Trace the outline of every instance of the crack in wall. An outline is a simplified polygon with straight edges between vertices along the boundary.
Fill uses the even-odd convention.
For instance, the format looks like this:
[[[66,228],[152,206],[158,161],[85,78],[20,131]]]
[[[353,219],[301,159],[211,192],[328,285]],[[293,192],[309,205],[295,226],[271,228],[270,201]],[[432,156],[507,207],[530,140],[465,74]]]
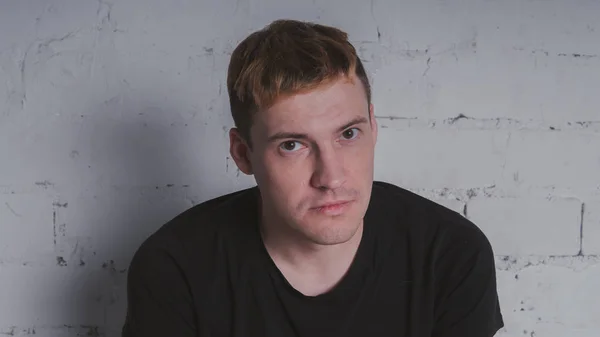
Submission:
[[[496,270],[503,271],[519,272],[525,269],[535,267],[547,265],[548,266],[564,267],[577,272],[585,270],[591,266],[595,266],[600,264],[600,255],[560,255],[538,256],[523,256],[497,255],[495,257]]]
[[[429,119],[416,117],[402,116],[389,116],[382,115],[376,116],[376,119],[383,121],[395,121],[394,127],[401,128],[410,128],[439,129],[443,128],[465,130],[494,130],[511,131],[515,130],[548,132],[587,131],[594,133],[600,133],[600,120],[596,121],[566,121],[558,123],[550,123],[540,120],[528,119],[522,120],[508,117],[486,118],[481,118],[471,117],[461,113],[455,117],[451,117],[444,119]],[[386,128],[392,125],[381,124]]]
[[[8,208],[11,213],[17,217],[22,217],[22,215],[18,213],[10,206],[8,202],[5,202],[6,207]]]
[[[579,256],[583,256],[584,254],[583,250],[584,230],[584,220],[585,208],[586,204],[582,202],[581,206],[580,225],[580,238],[579,236],[580,249],[578,254]]]

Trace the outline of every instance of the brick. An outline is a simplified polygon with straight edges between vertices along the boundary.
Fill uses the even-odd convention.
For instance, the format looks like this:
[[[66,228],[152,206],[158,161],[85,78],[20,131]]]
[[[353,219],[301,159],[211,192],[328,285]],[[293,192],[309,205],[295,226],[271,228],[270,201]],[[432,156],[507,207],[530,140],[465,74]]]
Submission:
[[[0,194],[0,261],[19,261],[24,263],[34,261],[53,253],[54,248],[53,243],[53,232],[54,210],[53,201],[51,195],[41,193],[15,194]]]
[[[200,121],[189,122],[175,117],[171,120],[166,119],[167,110],[152,108],[136,108],[140,112],[121,118],[115,115],[123,111],[106,113],[106,109],[95,110],[96,116],[41,116],[31,123],[23,116],[14,117],[8,125],[0,125],[1,136],[0,151],[7,158],[0,166],[0,185],[33,187],[37,181],[48,181],[54,186],[60,186],[64,189],[79,189],[95,184],[119,186],[148,186],[174,184],[183,185],[197,181],[199,177],[209,177],[202,182],[208,188],[217,188],[228,181],[227,174],[223,173],[227,153],[225,133],[220,127]],[[126,103],[121,109],[127,109],[131,103]],[[224,158],[221,160],[207,160],[207,158]]]
[[[59,117],[48,115],[43,112],[39,113],[32,109],[26,108],[26,112],[18,115],[7,117],[7,121],[0,126],[0,151],[3,155],[2,162],[0,166],[0,185],[13,186],[17,191],[22,190],[28,191],[37,186],[47,190],[53,190],[59,180],[75,182],[81,177],[85,170],[77,164],[73,154],[83,152],[72,137],[77,123],[64,123]]]
[[[159,185],[151,187],[98,187],[92,190],[86,190],[63,196],[69,207],[61,210],[59,223],[65,224],[65,235],[59,238],[58,247],[58,252],[65,252],[65,258],[68,265],[76,265],[83,261],[87,265],[100,266],[114,261],[116,270],[123,270],[128,267],[130,259],[144,239],[174,217],[194,204],[202,201],[206,198],[203,193],[198,194],[198,188],[175,185]]]
[[[121,331],[125,320],[127,307],[127,296],[126,287],[124,283],[125,278],[123,276],[123,282],[118,286],[113,287],[112,291],[113,301],[107,306],[106,313],[106,330],[108,335],[113,336],[120,336]]]
[[[465,203],[457,200],[451,199],[433,198],[429,198],[430,200],[443,206],[449,209],[462,215],[464,210]]]
[[[96,325],[87,325],[83,324],[81,325],[69,325],[47,326],[9,326],[4,328],[0,327],[0,335],[5,334],[3,335],[22,337],[26,336],[45,337],[79,337],[83,336],[98,337],[110,336],[105,333],[105,329],[103,327]],[[109,335],[112,336],[117,336],[120,334]]]
[[[581,204],[580,200],[555,198],[550,200],[524,197],[518,198],[478,198],[468,201],[467,206],[468,218],[480,227],[492,243],[496,255],[573,255],[578,254],[580,247]]]
[[[590,255],[600,255],[600,196],[591,196],[583,199],[585,203],[583,219],[583,254]]]
[[[575,269],[568,266],[561,266],[542,264],[516,271],[506,270],[501,270],[497,272],[500,303],[505,322],[505,328],[497,337],[537,336],[552,337],[574,336],[581,337],[595,337],[600,329],[600,323],[597,318],[600,314],[600,308],[597,304],[600,300],[600,292],[596,291],[600,280],[600,264],[596,262],[579,262],[584,266],[579,269]]]
[[[535,132],[523,131],[512,133],[509,142],[504,173],[504,180],[507,185],[542,187],[562,187],[577,188],[593,190],[600,186],[600,156],[598,150],[600,146],[600,135],[594,134],[563,132]]]
[[[501,177],[505,154],[505,148],[508,134],[504,132],[495,132],[471,130],[466,131],[448,130],[394,130],[394,121],[380,119],[378,122],[380,126],[375,156],[375,175],[376,179],[389,181],[408,188],[469,188],[475,186],[487,186],[495,184]]]
[[[484,51],[479,48],[477,56],[455,56],[450,54],[431,58],[421,64],[420,68],[426,77],[413,79],[412,90],[407,93],[417,90],[418,95],[414,96],[413,110],[402,110],[402,103],[395,107],[389,103],[385,106],[390,115],[406,116],[405,111],[413,116],[424,116],[442,118],[464,115],[479,118],[495,118],[502,117],[526,120],[532,119],[555,123],[598,120],[596,106],[600,105],[600,97],[595,94],[600,86],[600,56],[588,59],[576,59],[558,56],[537,55],[535,51]],[[389,79],[381,80],[378,87],[393,87],[393,76],[400,76],[397,71],[382,69],[381,73]],[[395,99],[395,92],[386,93],[386,100]]]
[[[109,302],[110,286],[112,282],[112,277],[109,271],[99,268],[95,269],[78,267],[61,267],[57,266],[39,267],[17,266],[0,266],[0,297],[1,303],[10,304],[0,306],[0,327],[19,326],[29,327],[33,324],[40,326],[68,324],[76,326],[85,325],[101,325],[104,321],[104,307]]]
[[[277,0],[265,0],[258,3],[246,4],[251,15],[255,18],[256,22],[267,23],[273,20],[292,16],[298,19],[330,24],[339,27],[347,32],[350,38],[356,41],[377,41],[377,31],[375,18],[369,14],[373,5],[371,1],[352,0],[343,2],[345,10],[354,13],[363,13],[363,15],[339,15],[340,3],[334,1],[320,0],[305,2],[300,1],[296,2],[287,2],[283,3]],[[255,28],[263,28],[258,23]]]
[[[463,214],[464,210],[465,202],[463,202],[461,196],[456,195],[449,190],[443,189],[442,191],[422,190],[412,190],[412,192],[417,194],[434,202],[458,213]]]
[[[442,3],[416,2],[410,5],[389,0],[375,2],[374,11],[382,37],[383,50],[379,53],[381,60],[374,77],[374,98],[382,115],[443,118],[453,117],[460,114],[482,118],[509,117],[519,119],[539,119],[550,122],[598,120],[596,105],[600,105],[600,97],[596,94],[600,84],[600,48],[596,42],[600,39],[600,31],[594,23],[600,12],[600,5],[596,3],[572,7],[558,1],[542,8],[535,3],[513,5],[508,2],[481,2],[447,5]]]
[[[0,42],[0,50],[4,50],[13,46],[27,42],[33,41],[36,37],[40,39],[58,38],[63,36],[67,33],[76,29],[89,26],[91,22],[95,22],[98,8],[97,4],[82,2],[75,0],[54,0],[48,2],[52,4],[46,7],[44,4],[35,5],[31,3],[23,2],[18,2],[13,4],[8,8],[0,12],[0,31],[11,31],[11,34],[4,34]],[[79,15],[70,15],[70,13],[76,13]],[[15,27],[19,27],[19,29],[12,30]]]

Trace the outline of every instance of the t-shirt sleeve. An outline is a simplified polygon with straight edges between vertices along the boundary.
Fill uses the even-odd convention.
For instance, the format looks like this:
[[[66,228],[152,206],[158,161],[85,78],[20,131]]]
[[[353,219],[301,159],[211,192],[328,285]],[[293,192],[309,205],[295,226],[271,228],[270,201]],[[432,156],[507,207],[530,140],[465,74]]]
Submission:
[[[127,311],[125,321],[122,330],[122,337],[189,337],[196,336],[196,329],[194,321],[194,310],[191,293],[181,268],[171,253],[163,248],[159,248],[146,244],[137,251],[130,265],[127,282]]]
[[[436,277],[435,322],[432,337],[493,337],[504,325],[498,298],[494,257],[491,245],[482,232],[471,224],[467,224],[456,234],[448,234],[443,248],[439,252],[435,269]]]

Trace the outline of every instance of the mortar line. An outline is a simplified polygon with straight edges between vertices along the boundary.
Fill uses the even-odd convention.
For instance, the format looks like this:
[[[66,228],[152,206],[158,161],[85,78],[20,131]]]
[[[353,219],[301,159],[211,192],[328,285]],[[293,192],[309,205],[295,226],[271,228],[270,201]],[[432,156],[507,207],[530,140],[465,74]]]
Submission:
[[[578,255],[579,256],[583,256],[583,240],[584,228],[583,230],[584,223],[585,203],[584,201],[581,206],[581,210],[580,227],[580,249]]]
[[[56,226],[56,209],[54,209],[53,214],[53,224],[54,248],[56,248],[57,235]]]

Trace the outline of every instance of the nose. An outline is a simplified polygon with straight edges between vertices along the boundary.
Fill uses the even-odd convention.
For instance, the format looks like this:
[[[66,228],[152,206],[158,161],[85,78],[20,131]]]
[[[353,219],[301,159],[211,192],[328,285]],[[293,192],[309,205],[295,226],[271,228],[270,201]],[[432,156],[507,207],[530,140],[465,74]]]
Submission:
[[[346,181],[346,174],[342,157],[334,148],[328,149],[321,149],[316,157],[316,165],[311,179],[311,183],[314,188],[325,190],[331,189],[332,190],[341,187]]]

